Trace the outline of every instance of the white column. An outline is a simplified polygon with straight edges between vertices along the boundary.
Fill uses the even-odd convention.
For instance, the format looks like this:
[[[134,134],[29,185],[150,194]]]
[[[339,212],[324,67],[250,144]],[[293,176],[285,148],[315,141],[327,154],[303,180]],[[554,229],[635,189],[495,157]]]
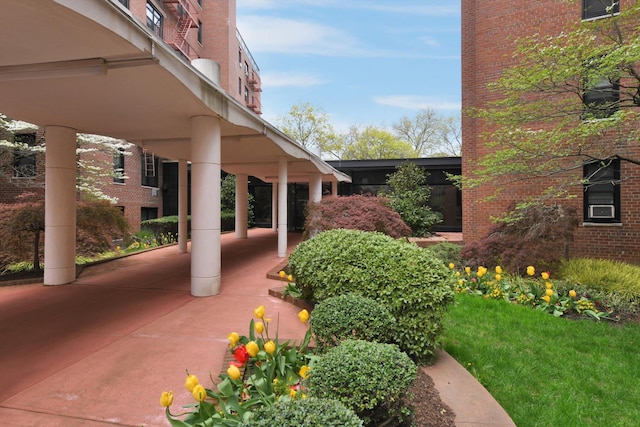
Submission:
[[[316,203],[320,202],[322,198],[322,178],[321,174],[311,174],[309,178],[309,201]]]
[[[181,253],[187,253],[188,231],[188,165],[187,160],[179,160],[178,163],[178,251]]]
[[[287,193],[288,195],[287,186],[288,181],[287,172],[288,174],[287,168],[288,166],[286,157],[280,157],[279,162],[278,197],[278,256],[284,259],[287,255],[287,216],[288,210]]]
[[[44,285],[57,285],[69,283],[76,279],[75,255],[76,239],[76,131],[70,128],[55,126],[45,127],[46,145],[45,174],[45,214]]]
[[[192,184],[191,256],[191,294],[195,296],[210,296],[220,293],[221,275],[221,247],[220,192],[221,170],[220,164],[221,154],[221,143],[220,122],[218,118],[207,116],[197,116],[192,118],[192,139],[191,152],[192,166],[191,170]]]
[[[248,217],[248,176],[245,174],[236,174],[235,197],[235,237],[239,239],[247,239]]]
[[[278,186],[276,182],[272,183],[272,230],[277,232],[278,205]]]
[[[339,182],[337,181],[331,183],[332,185],[332,195],[334,196],[338,196],[338,188]]]

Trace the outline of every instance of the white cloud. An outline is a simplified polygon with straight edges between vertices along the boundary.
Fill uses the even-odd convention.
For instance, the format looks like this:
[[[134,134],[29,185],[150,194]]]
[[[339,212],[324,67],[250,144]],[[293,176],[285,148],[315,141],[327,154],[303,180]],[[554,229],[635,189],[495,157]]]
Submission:
[[[419,38],[419,39],[428,46],[435,47],[440,46],[440,42],[436,39],[432,37],[428,36],[423,36]]]
[[[276,87],[307,87],[319,85],[326,83],[327,81],[308,73],[284,72],[272,72],[270,73],[265,73],[261,74],[261,80],[263,87],[273,88]]]
[[[353,36],[346,32],[332,27],[312,22],[255,15],[238,17],[237,25],[244,39],[252,52],[300,54],[312,54],[326,56],[346,56],[363,53],[357,46],[357,42]]]
[[[461,105],[460,101],[454,102],[448,100],[431,97],[412,95],[394,95],[392,96],[374,96],[374,100],[377,104],[391,107],[415,110],[430,108],[430,109],[443,110],[461,110]]]

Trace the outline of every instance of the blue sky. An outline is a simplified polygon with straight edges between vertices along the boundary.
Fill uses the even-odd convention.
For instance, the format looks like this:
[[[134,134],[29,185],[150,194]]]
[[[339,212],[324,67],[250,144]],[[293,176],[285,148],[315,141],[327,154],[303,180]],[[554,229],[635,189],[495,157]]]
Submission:
[[[278,116],[286,114],[293,104],[308,102],[329,114],[331,123],[340,130],[346,130],[350,125],[387,127],[404,116],[414,116],[420,109],[431,108],[446,116],[459,114],[461,101],[460,74],[460,0],[237,0],[237,26],[261,71],[263,117],[272,124]]]

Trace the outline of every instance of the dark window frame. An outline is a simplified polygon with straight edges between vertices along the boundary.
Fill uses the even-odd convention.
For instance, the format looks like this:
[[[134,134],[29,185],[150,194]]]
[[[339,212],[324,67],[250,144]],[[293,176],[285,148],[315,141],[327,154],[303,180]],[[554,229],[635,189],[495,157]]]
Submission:
[[[163,37],[163,25],[164,17],[162,14],[151,2],[147,1],[146,6],[146,24],[148,28],[149,28],[160,37]]]
[[[582,92],[583,112],[583,119],[587,120],[592,119],[604,119],[610,117],[619,109],[620,95],[620,90],[619,79],[613,79],[609,76],[601,76],[596,83],[591,83],[588,77],[583,78],[582,86],[583,90]]]
[[[203,26],[201,21],[199,20],[198,19],[198,23],[197,40],[201,46],[202,45],[203,39]]]
[[[612,13],[615,14],[619,13],[620,9],[620,4],[619,0],[582,0],[582,19],[585,20],[595,19],[603,17],[611,16]],[[613,11],[607,11],[608,7],[613,7]]]
[[[124,173],[125,169],[125,159],[124,161],[125,156],[123,148],[118,148],[114,150],[113,165],[113,172],[114,174],[113,179],[113,183],[121,184],[125,183]]]
[[[130,7],[129,4],[129,0],[118,0],[124,7],[128,8]]]
[[[154,166],[152,174],[149,174],[146,165],[147,155],[143,152],[141,155],[141,186],[149,187],[158,188],[159,184],[158,176],[159,158],[154,155],[153,158]]]
[[[583,205],[584,209],[583,217],[585,223],[604,223],[615,224],[621,222],[621,205],[620,182],[620,160],[617,158],[612,158],[605,161],[598,161],[585,164],[583,168],[583,176],[585,180],[584,189]],[[591,206],[613,206],[614,211],[612,218],[592,217],[591,212]]]

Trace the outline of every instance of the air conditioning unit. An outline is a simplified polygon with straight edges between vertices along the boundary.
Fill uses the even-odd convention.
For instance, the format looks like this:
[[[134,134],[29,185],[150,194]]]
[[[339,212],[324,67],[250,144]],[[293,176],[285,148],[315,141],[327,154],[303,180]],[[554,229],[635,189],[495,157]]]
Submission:
[[[615,216],[615,209],[614,205],[589,205],[589,217],[592,218],[603,218],[601,219],[614,218]]]
[[[151,193],[152,197],[157,197],[159,192],[158,188],[151,188]]]

